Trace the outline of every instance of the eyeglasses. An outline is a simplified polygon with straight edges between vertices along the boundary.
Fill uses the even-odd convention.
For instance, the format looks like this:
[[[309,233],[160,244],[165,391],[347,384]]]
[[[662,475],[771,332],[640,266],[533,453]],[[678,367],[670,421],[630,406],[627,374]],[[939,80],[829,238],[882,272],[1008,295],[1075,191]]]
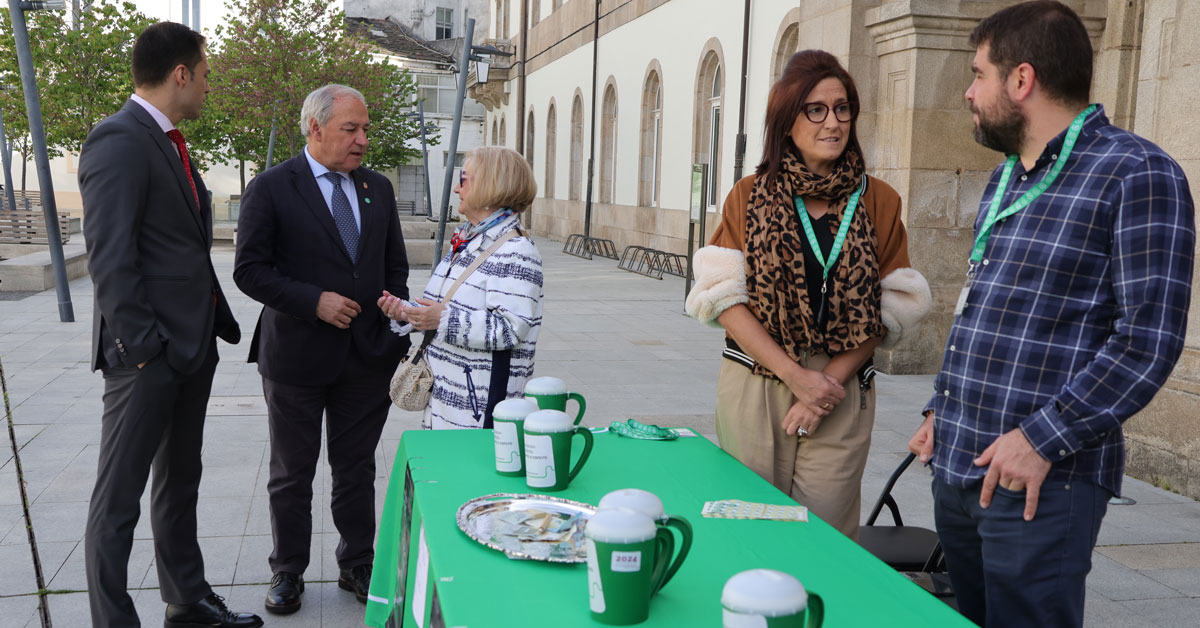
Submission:
[[[827,119],[830,109],[828,105],[821,103],[806,103],[803,107],[803,112],[805,116],[810,122],[819,124],[823,122]],[[837,121],[842,122],[848,122],[854,119],[858,113],[858,103],[852,102],[845,102],[834,105],[833,109],[834,115]]]
[[[465,185],[468,178],[468,175],[464,168],[460,172],[459,182],[460,186]]]

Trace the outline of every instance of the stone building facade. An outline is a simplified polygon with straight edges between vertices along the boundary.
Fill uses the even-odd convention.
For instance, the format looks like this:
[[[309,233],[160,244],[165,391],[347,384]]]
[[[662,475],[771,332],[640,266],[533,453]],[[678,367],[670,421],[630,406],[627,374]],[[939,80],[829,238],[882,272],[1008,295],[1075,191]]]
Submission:
[[[887,373],[929,373],[938,369],[955,297],[962,284],[979,200],[989,174],[1000,158],[972,141],[971,115],[962,95],[971,80],[969,32],[980,19],[1013,2],[1004,0],[598,0],[491,0],[492,41],[516,52],[501,81],[472,87],[488,107],[484,130],[490,142],[515,147],[531,158],[541,191],[530,216],[534,231],[558,239],[583,231],[590,197],[590,235],[613,240],[619,251],[630,244],[686,253],[691,164],[710,163],[714,185],[706,194],[710,230],[738,172],[751,173],[761,154],[763,121],[768,90],[789,56],[798,49],[822,48],[838,56],[856,79],[862,102],[858,129],[870,172],[892,184],[903,197],[913,265],[928,277],[935,297],[934,311],[922,333],[876,359]],[[1192,105],[1200,93],[1200,3],[1189,0],[1066,0],[1084,19],[1097,54],[1092,100],[1103,103],[1112,122],[1157,142],[1181,163],[1193,183],[1200,186],[1200,125]],[[1163,393],[1126,427],[1130,473],[1200,498],[1200,423],[1192,417],[1200,390],[1200,289],[1196,292],[1185,352]],[[495,24],[513,25],[500,33]]]

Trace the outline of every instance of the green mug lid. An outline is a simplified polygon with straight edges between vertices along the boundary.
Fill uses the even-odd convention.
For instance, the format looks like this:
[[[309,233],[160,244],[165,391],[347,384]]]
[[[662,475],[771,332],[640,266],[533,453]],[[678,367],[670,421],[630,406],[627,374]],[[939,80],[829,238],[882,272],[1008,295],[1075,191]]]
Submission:
[[[526,416],[524,423],[525,432],[556,433],[573,431],[576,427],[572,418],[564,412],[557,410],[550,409],[535,411]]]
[[[641,512],[626,508],[613,508],[598,511],[589,518],[585,530],[585,535],[595,541],[611,543],[637,543],[654,538],[657,533],[657,527],[654,521],[647,515]]]
[[[621,508],[623,507],[643,513],[657,521],[665,518],[665,511],[663,503],[659,497],[652,493],[641,489],[629,488],[610,492],[602,497],[598,505],[598,509]]]
[[[770,569],[755,569],[741,572],[730,578],[724,586],[721,599],[722,605],[728,610],[740,613],[761,615],[767,617],[776,617],[797,614],[807,607],[807,593],[799,580],[790,574]]]
[[[493,411],[493,418],[505,420],[518,420],[526,418],[530,414],[539,410],[536,403],[531,400],[523,398],[510,398],[499,402],[495,407]]]
[[[568,392],[565,382],[559,378],[546,376],[529,379],[524,388],[525,395],[551,395],[564,394]]]

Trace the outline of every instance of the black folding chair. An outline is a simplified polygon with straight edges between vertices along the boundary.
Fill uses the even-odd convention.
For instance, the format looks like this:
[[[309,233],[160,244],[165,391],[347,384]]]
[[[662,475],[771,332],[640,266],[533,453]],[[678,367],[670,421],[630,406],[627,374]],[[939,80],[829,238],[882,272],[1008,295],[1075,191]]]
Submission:
[[[859,531],[859,545],[951,606],[956,607],[939,539],[935,531],[927,528],[904,525],[897,503],[891,494],[894,485],[917,456],[910,453],[898,466],[886,483],[865,524]],[[877,520],[885,505],[889,509],[894,525],[876,525]]]

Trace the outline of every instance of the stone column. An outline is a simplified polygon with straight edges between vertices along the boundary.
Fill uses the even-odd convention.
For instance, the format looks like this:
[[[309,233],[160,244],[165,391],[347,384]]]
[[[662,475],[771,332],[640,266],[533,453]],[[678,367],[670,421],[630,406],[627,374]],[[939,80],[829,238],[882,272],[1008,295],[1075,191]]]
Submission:
[[[1189,0],[1145,0],[1139,72],[1136,76],[1136,113],[1133,126],[1134,132],[1155,142],[1181,164],[1192,186],[1193,203],[1200,203],[1200,132],[1195,107],[1200,91],[1200,20],[1200,4]],[[1165,387],[1147,408],[1125,424],[1128,453],[1128,473],[1194,498],[1200,498],[1200,424],[1196,420],[1196,409],[1200,399],[1200,294],[1194,281],[1185,351]]]
[[[965,278],[967,260],[974,236],[973,227],[982,194],[992,170],[1003,158],[973,142],[973,121],[963,94],[974,78],[969,67],[976,50],[968,44],[969,33],[981,19],[1012,3],[1001,1],[969,0],[894,0],[866,12],[865,26],[874,40],[879,68],[875,86],[876,120],[874,136],[861,138],[873,173],[896,188],[902,197],[912,265],[928,278],[935,303],[922,329],[893,350],[877,352],[877,366],[889,373],[936,373],[953,317],[952,310]],[[1103,27],[1103,18],[1084,18],[1094,39]],[[1105,8],[1088,5],[1093,11]]]

